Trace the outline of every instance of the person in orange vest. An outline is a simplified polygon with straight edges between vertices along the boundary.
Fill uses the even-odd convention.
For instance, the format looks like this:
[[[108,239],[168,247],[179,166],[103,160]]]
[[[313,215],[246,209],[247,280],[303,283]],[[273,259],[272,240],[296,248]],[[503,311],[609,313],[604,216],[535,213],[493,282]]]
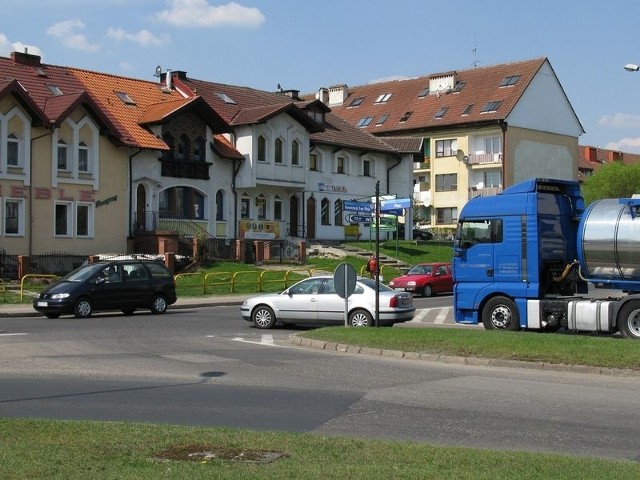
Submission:
[[[372,254],[369,259],[367,265],[367,270],[370,274],[371,278],[375,278],[377,273],[377,262],[375,256]]]

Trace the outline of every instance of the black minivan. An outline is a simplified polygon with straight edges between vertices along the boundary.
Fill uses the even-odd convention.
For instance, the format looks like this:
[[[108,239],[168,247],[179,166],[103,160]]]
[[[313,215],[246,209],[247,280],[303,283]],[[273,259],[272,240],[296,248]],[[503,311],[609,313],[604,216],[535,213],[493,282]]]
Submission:
[[[49,318],[57,318],[63,314],[73,314],[79,318],[87,318],[96,310],[120,310],[126,315],[131,315],[137,308],[148,309],[153,313],[164,313],[169,305],[175,303],[176,299],[175,281],[169,270],[161,262],[144,260],[117,260],[113,261],[101,261],[81,266],[41,292],[33,301],[33,307]]]

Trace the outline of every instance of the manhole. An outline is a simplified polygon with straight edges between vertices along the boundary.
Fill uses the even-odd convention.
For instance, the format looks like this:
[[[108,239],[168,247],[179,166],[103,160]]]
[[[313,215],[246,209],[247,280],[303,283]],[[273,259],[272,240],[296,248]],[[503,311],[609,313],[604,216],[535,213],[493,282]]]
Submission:
[[[167,449],[157,454],[156,458],[161,460],[206,462],[216,460],[220,460],[236,462],[263,463],[269,463],[279,458],[289,456],[286,452],[257,449],[221,447],[213,447],[202,445],[188,445],[186,446],[175,446]]]

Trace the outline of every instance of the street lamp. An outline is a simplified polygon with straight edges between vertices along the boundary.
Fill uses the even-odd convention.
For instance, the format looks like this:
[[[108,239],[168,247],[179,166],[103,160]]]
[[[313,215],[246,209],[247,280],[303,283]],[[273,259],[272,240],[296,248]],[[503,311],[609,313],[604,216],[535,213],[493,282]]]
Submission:
[[[626,64],[624,67],[625,70],[632,72],[638,71],[640,70],[640,66],[635,64]]]

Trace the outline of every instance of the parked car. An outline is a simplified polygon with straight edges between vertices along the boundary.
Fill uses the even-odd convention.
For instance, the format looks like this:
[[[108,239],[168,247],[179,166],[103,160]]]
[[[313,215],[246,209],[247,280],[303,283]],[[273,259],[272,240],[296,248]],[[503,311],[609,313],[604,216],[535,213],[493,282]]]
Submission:
[[[33,301],[33,308],[45,314],[48,318],[56,318],[64,314],[73,314],[79,318],[87,318],[96,310],[120,310],[126,315],[131,315],[138,308],[150,309],[152,313],[164,313],[169,305],[175,303],[176,299],[175,281],[171,273],[162,263],[156,261],[131,259],[129,260],[101,261],[81,266],[41,292]]]
[[[345,300],[336,293],[333,276],[315,276],[304,279],[280,293],[262,294],[247,299],[240,308],[243,319],[262,329],[271,328],[277,323],[290,324],[308,324],[345,325]],[[348,297],[348,322],[351,326],[358,327],[373,326],[375,317],[376,283],[374,279],[359,277],[356,282],[354,293]],[[415,312],[412,295],[404,292],[399,293],[392,290],[383,284],[379,284],[379,325],[390,325],[411,320]]]
[[[421,240],[425,241],[434,239],[433,238],[433,233],[427,230],[415,229],[413,229],[413,239],[416,240]]]
[[[414,266],[404,275],[393,279],[388,283],[389,287],[393,289],[416,293],[428,297],[436,293],[449,292],[453,292],[453,279],[451,265],[447,263],[422,263]]]

